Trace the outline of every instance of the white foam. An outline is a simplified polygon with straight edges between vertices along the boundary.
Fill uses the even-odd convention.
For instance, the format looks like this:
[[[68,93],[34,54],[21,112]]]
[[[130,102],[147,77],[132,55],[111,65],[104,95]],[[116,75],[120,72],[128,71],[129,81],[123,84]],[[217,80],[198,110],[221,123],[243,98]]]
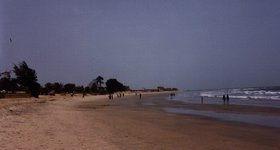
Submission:
[[[241,96],[231,95],[230,98],[234,98],[243,99],[248,99],[250,97],[246,96]]]
[[[280,95],[280,92],[270,91],[266,91],[265,94],[268,95]]]
[[[251,96],[248,98],[254,99],[258,99],[271,100],[280,100],[280,97],[278,96]]]
[[[181,92],[177,94],[176,95],[172,100],[180,101],[190,103],[200,103],[200,96],[206,97],[205,98],[205,103],[214,104],[221,104],[223,95],[227,95],[228,94],[230,99],[233,99],[229,102],[232,104],[243,105],[252,105],[256,106],[273,107],[280,108],[280,91],[274,91],[264,90],[262,89],[258,90],[258,88],[248,90],[240,89],[227,90],[229,89],[212,90],[206,91],[207,90],[201,91],[191,91]]]

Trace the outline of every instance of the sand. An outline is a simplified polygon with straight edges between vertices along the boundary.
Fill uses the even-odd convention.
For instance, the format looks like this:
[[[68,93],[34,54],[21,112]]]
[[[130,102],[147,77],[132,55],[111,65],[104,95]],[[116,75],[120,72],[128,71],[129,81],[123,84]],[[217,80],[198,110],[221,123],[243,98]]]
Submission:
[[[230,106],[226,108],[220,105],[198,105],[177,103],[164,100],[165,94],[144,94],[142,100],[132,94],[124,98],[120,98],[109,101],[106,96],[87,96],[85,99],[80,96],[71,97],[67,96],[42,97],[38,100],[32,99],[21,99],[23,102],[16,100],[5,100],[0,102],[0,149],[7,149],[11,150],[20,149],[56,149],[60,150],[65,149],[118,149],[179,149],[202,150],[208,149],[223,150],[247,149],[246,150],[280,149],[280,129],[276,128],[270,128],[242,123],[222,121],[199,116],[181,115],[163,112],[160,108],[166,106],[172,106],[196,109],[225,111],[247,113],[255,113],[267,115],[273,114],[279,116],[279,110],[266,108],[242,106]],[[145,106],[148,103],[158,104],[157,105]]]

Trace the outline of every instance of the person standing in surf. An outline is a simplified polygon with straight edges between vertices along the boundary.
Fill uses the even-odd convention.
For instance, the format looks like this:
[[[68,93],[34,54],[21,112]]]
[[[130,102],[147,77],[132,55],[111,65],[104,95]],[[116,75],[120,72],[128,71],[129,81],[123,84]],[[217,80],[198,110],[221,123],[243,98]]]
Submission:
[[[228,106],[229,104],[229,95],[227,93],[226,100]]]
[[[224,94],[223,97],[223,104],[225,105],[226,98]]]

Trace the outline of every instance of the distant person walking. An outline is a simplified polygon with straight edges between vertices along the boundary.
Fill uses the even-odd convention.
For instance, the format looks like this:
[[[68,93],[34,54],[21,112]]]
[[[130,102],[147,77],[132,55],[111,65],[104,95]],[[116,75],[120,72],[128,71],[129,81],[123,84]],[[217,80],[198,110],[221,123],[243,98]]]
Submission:
[[[139,96],[140,100],[142,98],[142,94],[140,92]]]
[[[203,104],[203,96],[201,96],[201,104]]]
[[[228,106],[229,104],[229,95],[227,93],[226,100]]]
[[[227,96],[223,95],[223,103],[225,106],[226,97]]]
[[[172,100],[174,96],[175,98],[175,93],[171,93],[170,96],[170,97]]]
[[[109,94],[108,98],[109,96],[109,99],[113,99],[113,94]]]
[[[84,98],[86,94],[86,91],[84,89],[82,97]]]

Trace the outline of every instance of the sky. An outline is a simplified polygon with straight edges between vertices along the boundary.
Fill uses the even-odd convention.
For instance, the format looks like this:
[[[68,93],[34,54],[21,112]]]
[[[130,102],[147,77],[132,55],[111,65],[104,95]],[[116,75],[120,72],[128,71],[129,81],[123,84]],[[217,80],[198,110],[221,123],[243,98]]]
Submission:
[[[280,0],[274,0],[151,0],[23,0],[0,0],[0,71],[11,70],[14,65],[24,60],[32,68],[36,70],[39,82],[43,84],[50,82],[74,83],[82,85],[86,85],[93,79],[100,75],[106,79],[115,78],[134,89],[151,88],[159,86],[174,87],[182,89],[208,89],[221,88],[267,86],[280,85]]]

